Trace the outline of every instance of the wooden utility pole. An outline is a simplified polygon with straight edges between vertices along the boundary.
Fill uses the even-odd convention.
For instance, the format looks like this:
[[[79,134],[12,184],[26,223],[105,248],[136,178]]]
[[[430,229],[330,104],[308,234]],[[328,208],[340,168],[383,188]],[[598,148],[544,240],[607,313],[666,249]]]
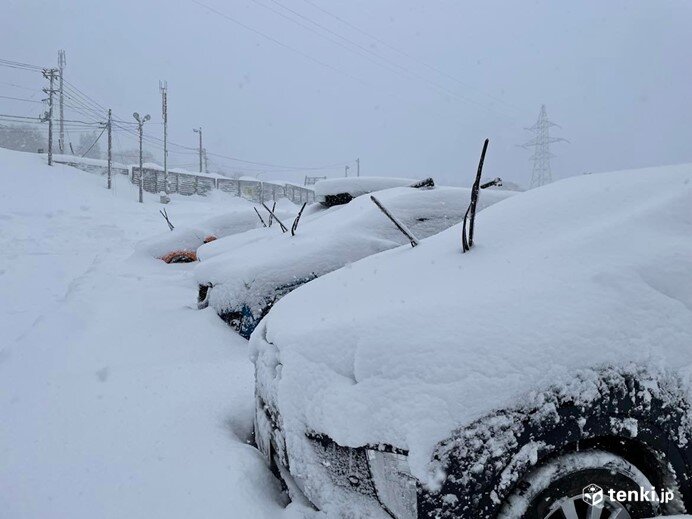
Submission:
[[[58,74],[58,69],[54,68],[49,69],[44,69],[42,71],[44,78],[49,79],[49,89],[44,88],[43,91],[48,94],[49,109],[42,119],[43,122],[48,121],[49,125],[48,138],[48,164],[49,166],[53,164],[52,155],[53,127],[53,94],[56,92],[54,88],[54,82],[56,74]]]
[[[361,176],[360,175],[360,159],[358,158],[356,159],[357,171],[357,177]]]
[[[112,184],[112,111],[110,108],[108,111],[108,120],[107,124],[108,136],[108,146],[107,161],[108,159],[107,168],[107,188],[111,190]]]

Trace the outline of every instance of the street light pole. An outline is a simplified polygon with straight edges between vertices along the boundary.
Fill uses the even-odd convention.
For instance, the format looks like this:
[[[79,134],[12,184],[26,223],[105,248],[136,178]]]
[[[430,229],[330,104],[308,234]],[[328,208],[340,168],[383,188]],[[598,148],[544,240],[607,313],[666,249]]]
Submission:
[[[143,127],[144,123],[150,120],[150,115],[146,114],[143,118],[136,112],[132,114],[138,124],[139,136],[139,203],[143,203],[143,178],[144,174],[143,169]]]
[[[202,166],[203,162],[203,146],[202,133],[202,129],[200,126],[199,129],[193,129],[194,132],[199,134],[199,171],[201,174],[203,170]]]

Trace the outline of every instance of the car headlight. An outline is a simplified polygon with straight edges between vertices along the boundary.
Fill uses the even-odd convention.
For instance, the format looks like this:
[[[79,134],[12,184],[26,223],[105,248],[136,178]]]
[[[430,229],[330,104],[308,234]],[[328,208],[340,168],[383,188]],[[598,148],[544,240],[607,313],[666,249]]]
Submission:
[[[370,472],[377,494],[378,499],[391,515],[397,519],[417,519],[417,488],[416,481],[410,474],[407,458],[404,454],[374,450],[367,450],[367,456]]]

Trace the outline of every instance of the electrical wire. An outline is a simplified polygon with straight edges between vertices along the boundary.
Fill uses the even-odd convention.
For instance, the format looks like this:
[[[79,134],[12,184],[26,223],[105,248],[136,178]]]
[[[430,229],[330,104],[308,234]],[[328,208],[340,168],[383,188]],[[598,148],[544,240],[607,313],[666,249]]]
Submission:
[[[306,3],[318,10],[343,24],[389,49],[432,71],[453,81],[464,87],[479,91],[478,89],[433,65],[430,64],[388,43],[377,36],[365,31],[352,23],[325,9],[311,0],[302,0]],[[483,95],[492,100],[503,104],[511,109],[518,110],[517,107],[495,96],[478,91]],[[271,0],[277,3],[275,0]]]
[[[41,92],[41,90],[40,89],[32,88],[21,85],[16,84],[10,82],[0,81],[0,85],[1,84],[24,90],[36,92]]]
[[[17,69],[21,69],[29,71],[41,72],[43,71],[43,67],[14,61],[0,58],[0,66]]]
[[[93,148],[99,140],[105,131],[106,129],[106,127],[104,127],[101,132],[96,139],[92,144],[87,151],[82,154],[82,157],[85,157]]]
[[[340,69],[291,46],[284,43],[279,40],[237,20],[222,12],[197,0],[190,0],[191,2],[200,6],[212,13],[225,19],[276,44],[301,56],[321,66],[341,74],[345,75],[358,82],[366,86],[372,86],[366,81],[346,71]]]
[[[436,82],[425,77],[389,59],[358,43],[351,40],[315,21],[288,7],[276,0],[270,0],[270,1],[296,16],[307,21],[328,33],[331,34],[373,57],[381,61],[377,61],[351,48],[341,44],[319,32],[284,14],[262,3],[258,0],[251,0],[256,4],[277,14],[295,23],[309,31],[355,54],[364,58],[373,63],[408,79],[413,78],[423,82],[442,93],[446,94],[477,106],[484,109],[498,111],[494,108],[463,95],[457,93]]]
[[[8,96],[0,95],[0,98],[4,99],[20,101],[27,102],[42,104],[43,104],[43,101],[40,101],[31,99],[14,97]]]
[[[77,123],[82,126],[72,126],[71,129],[91,129],[96,125],[104,125],[104,114],[108,111],[102,105],[71,82],[63,79],[63,95],[69,100],[64,105],[91,120],[64,120],[63,122]],[[354,161],[318,167],[292,166],[248,160],[212,152],[206,154],[235,162],[264,167],[275,168],[273,172],[306,170],[311,171],[330,169],[352,164]],[[196,0],[190,0],[195,3],[228,20],[238,24],[269,39],[282,46],[310,58],[311,57],[266,35]],[[138,140],[139,136],[137,130],[126,125],[133,126],[137,124],[116,117],[112,120],[115,133],[119,133]],[[184,155],[190,155],[199,153],[197,148],[184,145],[168,140],[169,153]],[[0,59],[0,65],[23,68],[30,70],[43,71],[42,67],[29,64]],[[163,150],[163,139],[144,134],[142,140],[152,147]],[[42,123],[41,118],[37,117],[16,116],[0,114],[0,118],[10,118],[6,120],[20,119],[16,122],[27,122]],[[328,64],[321,63],[329,68],[339,71],[339,69]],[[358,78],[346,73],[354,79]],[[178,149],[171,150],[171,146]]]

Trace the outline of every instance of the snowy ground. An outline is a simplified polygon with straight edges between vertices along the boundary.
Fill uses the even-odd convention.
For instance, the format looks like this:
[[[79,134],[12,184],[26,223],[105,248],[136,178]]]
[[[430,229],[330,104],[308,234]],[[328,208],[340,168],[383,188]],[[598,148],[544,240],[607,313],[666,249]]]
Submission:
[[[319,515],[294,504],[285,509],[282,494],[257,451],[246,443],[252,427],[253,381],[247,343],[227,328],[211,310],[194,311],[196,288],[188,265],[167,265],[142,253],[132,255],[138,240],[167,231],[154,196],[147,195],[144,205],[136,204],[136,191],[123,176],[116,179],[116,190],[106,191],[103,178],[64,166],[48,168],[38,156],[0,150],[0,245],[4,253],[0,265],[0,517],[11,519],[222,518],[297,519]],[[233,210],[246,202],[218,193],[210,199],[175,197],[167,209],[175,225],[194,225],[207,218]]]
[[[247,343],[225,326],[211,310],[193,310],[196,292],[189,265],[170,265],[132,252],[137,241],[167,230],[154,197],[149,195],[142,206],[136,203],[136,192],[124,177],[117,178],[115,192],[106,191],[103,178],[63,166],[47,167],[38,156],[0,150],[0,245],[3,250],[0,278],[0,516],[13,519],[48,518],[268,518],[303,517],[305,510],[283,506],[278,486],[255,449],[246,443],[252,429],[252,368],[247,356]],[[220,194],[210,199],[175,197],[167,210],[175,224],[190,225],[244,201]]]

